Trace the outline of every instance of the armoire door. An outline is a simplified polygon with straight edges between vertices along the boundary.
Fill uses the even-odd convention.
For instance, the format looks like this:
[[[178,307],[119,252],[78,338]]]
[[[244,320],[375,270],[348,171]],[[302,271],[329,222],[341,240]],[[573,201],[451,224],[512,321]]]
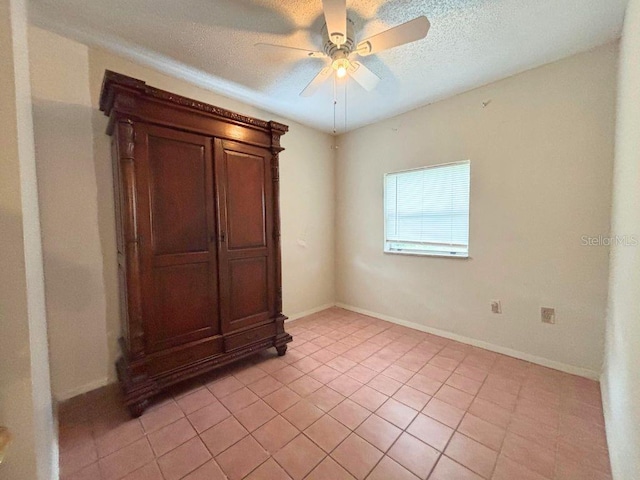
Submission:
[[[217,180],[218,210],[220,229],[219,248],[222,330],[226,333],[267,321],[272,317],[275,306],[275,257],[273,253],[273,190],[271,168],[271,153],[267,150],[230,141],[215,139],[215,176]]]
[[[212,147],[212,138],[147,124],[136,124],[136,174],[141,184],[138,188],[138,204],[142,269],[142,279],[145,344],[148,352],[157,351],[221,333],[218,297],[215,194]]]

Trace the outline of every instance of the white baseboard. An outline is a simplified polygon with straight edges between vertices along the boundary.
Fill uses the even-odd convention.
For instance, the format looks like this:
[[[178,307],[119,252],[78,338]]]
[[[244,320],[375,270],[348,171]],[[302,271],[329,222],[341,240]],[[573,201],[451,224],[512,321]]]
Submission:
[[[337,305],[334,303],[330,303],[308,310],[291,315],[288,318],[285,322],[286,323],[290,322],[309,315],[325,310],[332,307]]]
[[[104,377],[104,378],[90,382],[81,386],[70,389],[60,392],[54,393],[54,397],[57,402],[61,402],[82,394],[86,393],[113,383],[108,377]]]
[[[589,369],[566,364],[494,344],[423,325],[409,321],[370,311],[353,306],[337,302],[335,306],[358,313],[377,318],[396,324],[464,343],[523,360],[546,367],[567,373],[584,377],[594,380],[600,380],[600,373]]]
[[[61,402],[77,396],[105,386],[115,382],[116,380],[109,377],[104,377],[104,378],[85,384],[81,386],[59,392],[54,393],[54,397],[57,402]],[[335,303],[329,303],[324,305],[305,311],[291,315],[286,322],[292,321],[335,306]]]
[[[603,413],[605,422],[605,429],[608,447],[611,454],[610,459],[613,478],[622,478],[623,473],[617,471],[617,468],[621,455],[616,452],[622,451],[616,448],[619,444],[619,438],[616,437],[610,402],[610,395],[608,375],[604,373],[606,372],[604,367],[600,380],[601,395],[603,406]]]
[[[285,323],[325,310],[334,306],[372,317],[381,319],[389,322],[446,338],[523,360],[557,370],[595,380],[600,380],[600,373],[584,368],[566,364],[494,344],[431,327],[353,306],[341,303],[329,303],[309,310],[293,314],[287,319]],[[75,388],[70,389],[54,394],[56,401],[60,402],[105,386],[113,382],[107,377],[100,379]]]

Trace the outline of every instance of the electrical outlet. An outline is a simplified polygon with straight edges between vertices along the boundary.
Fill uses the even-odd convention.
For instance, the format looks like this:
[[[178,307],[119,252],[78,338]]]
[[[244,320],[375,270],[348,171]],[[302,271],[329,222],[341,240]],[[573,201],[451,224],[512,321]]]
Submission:
[[[491,303],[491,309],[492,313],[496,314],[500,314],[502,313],[502,309],[501,302],[498,300],[492,300]]]
[[[555,310],[554,308],[548,307],[541,307],[541,321],[544,323],[551,324],[556,324]]]

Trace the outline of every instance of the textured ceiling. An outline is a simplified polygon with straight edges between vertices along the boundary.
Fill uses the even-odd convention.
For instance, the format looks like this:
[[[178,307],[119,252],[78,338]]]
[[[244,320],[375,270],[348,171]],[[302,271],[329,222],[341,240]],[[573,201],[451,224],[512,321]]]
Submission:
[[[265,52],[253,46],[259,42],[283,44],[316,50],[321,49],[321,29],[324,23],[320,0],[31,0],[32,23],[90,44],[105,47],[220,93],[329,132],[334,130],[333,82],[329,81],[311,98],[301,98],[299,93],[328,60],[305,58],[294,52]],[[426,39],[362,59],[363,63],[383,79],[374,92],[366,92],[352,80],[340,81],[337,87],[337,133],[361,126],[614,40],[620,36],[626,0],[347,0],[348,15],[355,25],[358,40],[425,14],[433,24]]]

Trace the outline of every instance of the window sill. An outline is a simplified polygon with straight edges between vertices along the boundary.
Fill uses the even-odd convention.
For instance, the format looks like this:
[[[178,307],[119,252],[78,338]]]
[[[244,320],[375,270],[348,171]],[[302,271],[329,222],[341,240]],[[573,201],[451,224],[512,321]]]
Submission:
[[[384,250],[383,252],[384,254],[397,255],[415,256],[426,257],[434,257],[458,259],[468,259],[470,258],[468,253],[462,254],[454,254],[438,252],[427,252],[403,251],[396,251]]]

